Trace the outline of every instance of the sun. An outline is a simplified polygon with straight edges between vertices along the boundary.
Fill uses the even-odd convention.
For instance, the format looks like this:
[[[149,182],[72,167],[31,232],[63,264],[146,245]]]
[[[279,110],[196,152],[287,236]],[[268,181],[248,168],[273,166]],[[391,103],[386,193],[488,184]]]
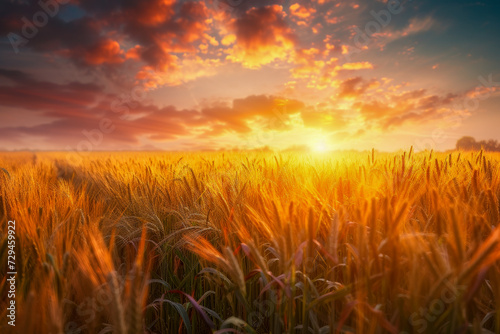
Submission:
[[[324,140],[323,140],[316,143],[312,146],[313,151],[316,152],[326,152],[328,149],[328,147]]]

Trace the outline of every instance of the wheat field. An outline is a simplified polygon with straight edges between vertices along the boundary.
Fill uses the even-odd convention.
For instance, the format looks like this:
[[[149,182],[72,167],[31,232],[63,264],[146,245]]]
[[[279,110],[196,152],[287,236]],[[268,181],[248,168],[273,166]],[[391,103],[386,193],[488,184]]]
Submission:
[[[393,333],[500,333],[500,237],[499,232],[500,154],[483,152],[417,153],[410,151],[394,153],[364,152],[323,153],[219,152],[195,153],[91,153],[76,163],[68,160],[65,153],[1,153],[0,158],[0,239],[2,319],[6,317],[7,220],[16,220],[17,307],[18,317],[16,327],[1,325],[1,333]]]

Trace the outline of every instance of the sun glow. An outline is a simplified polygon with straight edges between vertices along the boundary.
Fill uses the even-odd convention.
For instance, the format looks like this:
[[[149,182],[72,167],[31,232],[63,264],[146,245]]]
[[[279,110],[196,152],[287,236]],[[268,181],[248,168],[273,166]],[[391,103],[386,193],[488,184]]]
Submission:
[[[324,140],[322,140],[320,141],[315,143],[312,147],[313,151],[318,152],[325,152],[329,150],[328,146]]]

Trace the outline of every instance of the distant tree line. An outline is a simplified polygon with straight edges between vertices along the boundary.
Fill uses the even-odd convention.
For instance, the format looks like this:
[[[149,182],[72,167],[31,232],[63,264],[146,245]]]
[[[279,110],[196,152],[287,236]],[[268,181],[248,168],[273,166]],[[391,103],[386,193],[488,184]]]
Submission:
[[[489,140],[476,141],[474,137],[466,136],[461,138],[457,141],[456,146],[457,150],[478,150],[482,149],[486,151],[495,152],[500,151],[500,143],[496,140],[491,139]]]

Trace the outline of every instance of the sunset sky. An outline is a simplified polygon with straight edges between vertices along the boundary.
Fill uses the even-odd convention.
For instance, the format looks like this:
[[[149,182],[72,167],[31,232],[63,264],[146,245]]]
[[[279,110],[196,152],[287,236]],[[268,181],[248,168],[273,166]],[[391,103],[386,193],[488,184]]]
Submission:
[[[34,149],[39,150],[173,150],[248,149],[266,146],[278,149],[304,145],[316,150],[359,149],[395,150],[415,146],[417,150],[429,148],[440,150],[453,148],[458,138],[468,134],[478,139],[500,139],[500,1],[446,1],[418,0],[387,3],[381,0],[339,1],[320,0],[300,1],[226,0],[206,1],[154,0],[44,0],[40,1],[2,0],[0,4],[0,150]]]

